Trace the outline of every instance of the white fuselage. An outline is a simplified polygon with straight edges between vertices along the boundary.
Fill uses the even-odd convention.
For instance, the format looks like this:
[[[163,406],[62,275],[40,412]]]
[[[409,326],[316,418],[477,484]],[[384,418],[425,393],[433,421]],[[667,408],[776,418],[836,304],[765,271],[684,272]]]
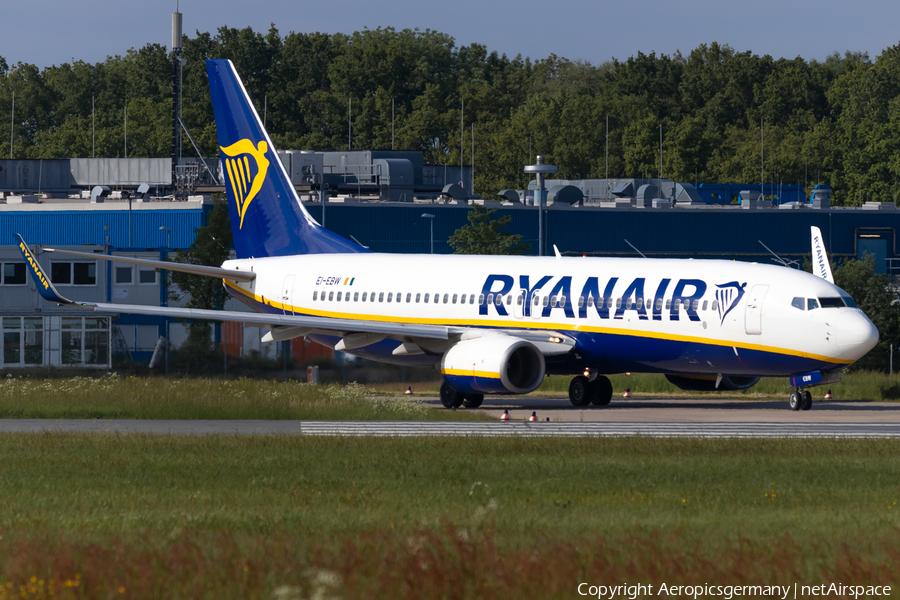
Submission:
[[[877,331],[859,308],[820,306],[848,296],[839,288],[810,274],[778,266],[715,260],[696,260],[564,257],[554,258],[435,255],[325,254],[227,261],[223,268],[255,271],[257,278],[251,283],[227,283],[232,294],[263,312],[463,327],[558,331],[577,338],[576,352],[597,362],[672,372],[733,373],[784,375],[814,369],[838,368],[858,359],[877,342]]]

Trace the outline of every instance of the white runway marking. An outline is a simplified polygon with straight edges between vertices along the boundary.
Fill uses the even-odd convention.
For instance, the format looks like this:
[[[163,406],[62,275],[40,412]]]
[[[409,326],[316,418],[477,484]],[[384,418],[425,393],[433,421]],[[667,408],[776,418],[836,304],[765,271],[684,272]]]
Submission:
[[[154,420],[0,419],[0,433],[20,432],[54,432],[140,434],[205,435],[219,434],[246,435],[380,436],[385,437],[436,436],[481,436],[598,437],[621,436],[729,438],[900,438],[900,423],[728,423],[724,422],[680,423],[522,422],[394,422],[326,421],[224,421]]]

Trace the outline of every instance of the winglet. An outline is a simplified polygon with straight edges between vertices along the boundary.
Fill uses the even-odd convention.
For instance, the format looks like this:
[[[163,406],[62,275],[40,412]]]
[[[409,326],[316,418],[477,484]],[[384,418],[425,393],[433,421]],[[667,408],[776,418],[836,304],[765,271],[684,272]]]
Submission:
[[[833,284],[834,280],[820,229],[814,226],[811,229],[812,252],[813,274]]]
[[[553,247],[556,259],[557,258],[558,259],[562,258],[562,256],[559,250],[555,244],[554,243]]]
[[[60,304],[72,305],[76,304],[61,295],[52,284],[49,277],[40,265],[37,259],[20,234],[16,234],[19,239],[19,248],[25,262],[29,266],[33,280],[40,295],[48,301]]]

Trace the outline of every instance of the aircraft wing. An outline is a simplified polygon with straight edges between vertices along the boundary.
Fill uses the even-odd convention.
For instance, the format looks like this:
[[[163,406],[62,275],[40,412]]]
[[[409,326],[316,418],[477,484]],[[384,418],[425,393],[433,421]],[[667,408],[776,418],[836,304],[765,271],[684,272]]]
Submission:
[[[360,319],[353,319],[231,311],[73,301],[60,294],[23,239],[19,235],[19,248],[26,263],[29,267],[38,291],[46,300],[60,305],[77,306],[103,312],[135,314],[173,318],[239,322],[269,328],[295,328],[308,330],[301,335],[314,332],[325,335],[344,336],[349,333],[369,333],[406,341],[419,339],[446,340],[452,343],[461,339],[471,339],[497,333],[501,333],[533,342],[545,356],[570,352],[575,347],[575,340],[564,334],[552,331],[525,331],[517,329],[507,330],[371,321]],[[252,273],[192,265],[65,251],[70,254],[92,258],[114,259],[118,262],[164,268],[178,267],[187,272],[216,277],[231,279],[256,275]],[[190,267],[189,271],[179,267]]]
[[[104,260],[112,262],[151,267],[156,269],[176,271],[237,281],[251,281],[256,278],[256,274],[252,272],[233,270],[207,266],[182,263],[125,257],[50,248],[43,248],[48,252],[56,252],[98,260]],[[24,240],[19,236],[20,244],[24,244]]]

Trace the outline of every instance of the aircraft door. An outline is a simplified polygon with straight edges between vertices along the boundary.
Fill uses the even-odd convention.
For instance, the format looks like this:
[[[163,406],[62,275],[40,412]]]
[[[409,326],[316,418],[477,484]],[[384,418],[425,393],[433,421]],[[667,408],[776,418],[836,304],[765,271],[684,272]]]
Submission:
[[[293,289],[296,276],[294,275],[286,275],[282,288],[281,302],[283,306],[283,311],[285,315],[292,315],[293,313],[292,305]]]
[[[752,287],[748,296],[745,314],[745,330],[748,335],[759,335],[762,333],[761,328],[763,302],[769,286],[762,284],[757,284]]]
[[[545,299],[541,294],[541,289],[533,291],[530,303],[530,315],[532,319],[536,320],[541,318],[543,307],[542,303]]]
[[[527,295],[527,291],[523,289],[520,289],[514,300],[514,304],[512,308],[513,314],[516,319],[523,319],[525,312],[525,302]]]

